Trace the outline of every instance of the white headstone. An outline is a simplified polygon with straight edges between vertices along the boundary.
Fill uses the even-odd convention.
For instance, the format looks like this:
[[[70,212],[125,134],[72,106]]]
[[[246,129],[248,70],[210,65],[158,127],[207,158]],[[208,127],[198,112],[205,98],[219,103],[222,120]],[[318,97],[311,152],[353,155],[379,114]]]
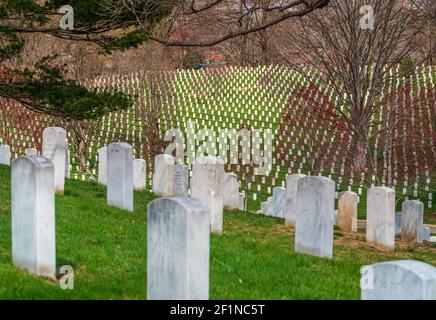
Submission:
[[[428,264],[419,261],[409,260],[384,262],[366,266],[362,269],[361,289],[361,296],[362,300],[436,300],[436,268]]]
[[[262,211],[263,214],[267,216],[274,216],[273,213],[273,197],[268,197],[266,202],[264,203],[264,207]]]
[[[224,209],[229,211],[233,211],[238,210],[239,198],[239,185],[237,177],[238,176],[234,173],[225,173],[224,176],[224,193],[223,197],[224,201]]]
[[[107,170],[108,174],[107,179],[107,204],[113,206],[129,211],[133,211],[133,147],[127,143],[117,142],[115,143],[111,143],[107,148]]]
[[[175,160],[173,156],[165,154],[155,156],[153,179],[152,180],[152,187],[153,193],[157,196],[165,197],[174,195],[173,183],[174,175],[174,170]]]
[[[309,176],[298,180],[296,226],[295,243],[295,248],[296,252],[304,253],[316,256],[328,258],[332,258],[333,254],[334,213],[335,193],[335,183],[330,178]]]
[[[366,237],[368,245],[372,246],[383,251],[393,251],[395,247],[395,193],[393,189],[385,187],[373,187],[368,190],[367,201],[367,224]]]
[[[243,192],[239,192],[238,195],[238,210],[242,211],[246,211],[247,210],[246,205],[246,194]]]
[[[148,235],[147,274],[148,300],[207,300],[209,296],[209,267],[210,233],[210,214],[208,208],[198,200],[185,197],[159,198],[148,205]]]
[[[0,165],[5,165],[10,166],[11,155],[10,146],[5,144],[4,145],[0,145]]]
[[[102,185],[107,185],[107,147],[103,147],[98,150],[98,183]]]
[[[358,214],[358,203],[359,197],[357,193],[351,191],[347,191],[340,194],[338,204],[338,225],[340,229],[344,232],[357,232]]]
[[[133,162],[133,183],[134,189],[138,191],[142,191],[145,190],[146,186],[146,161],[142,159],[135,159]]]
[[[183,164],[177,164],[174,166],[173,187],[174,196],[181,196],[186,197],[188,196],[189,182],[189,173],[188,166]]]
[[[431,234],[431,230],[430,227],[426,226],[423,226],[422,229],[422,237],[423,241],[428,241],[426,242],[430,241]]]
[[[424,206],[421,201],[413,200],[407,200],[403,202],[402,209],[402,215],[401,236],[402,240],[408,242],[423,242],[423,234],[422,236],[424,213]]]
[[[17,266],[25,269],[29,272],[41,276],[56,279],[55,209],[54,182],[54,165],[49,159],[42,157],[20,157],[13,161],[12,168],[12,179],[11,183],[12,195],[12,254],[13,264]]]
[[[286,181],[286,187],[287,193],[286,198],[285,217],[285,221],[286,225],[295,226],[297,207],[297,197],[298,181],[302,178],[306,176],[302,174],[294,174],[292,175],[288,175]]]
[[[395,215],[395,236],[400,235],[401,235],[402,216],[402,212],[397,212]]]
[[[27,148],[26,151],[26,156],[29,157],[34,157],[38,156],[38,152],[36,148]]]
[[[52,161],[54,165],[55,169],[55,185],[54,183],[55,192],[59,194],[63,194],[64,192],[65,177],[66,151],[66,142],[67,136],[66,132],[63,128],[55,127],[49,127],[44,130],[43,134],[43,138],[42,155]]]
[[[68,147],[66,149],[65,161],[66,159],[65,168],[65,177],[66,179],[70,179],[70,151]]]
[[[273,189],[273,199],[272,197],[273,214],[274,216],[280,218],[284,218],[284,215],[286,203],[286,189],[282,187],[277,187]]]
[[[203,156],[195,159],[193,166],[193,175],[191,185],[191,197],[196,198],[207,206],[211,215],[211,230],[213,233],[222,234],[223,224],[223,197],[224,161],[213,156]]]

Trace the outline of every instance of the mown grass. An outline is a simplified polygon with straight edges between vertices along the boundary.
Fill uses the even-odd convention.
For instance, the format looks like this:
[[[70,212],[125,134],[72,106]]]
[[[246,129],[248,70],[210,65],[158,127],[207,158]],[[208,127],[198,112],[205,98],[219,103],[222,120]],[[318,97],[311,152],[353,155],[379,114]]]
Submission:
[[[10,172],[9,168],[0,166],[0,299],[146,299],[146,206],[153,197],[149,192],[135,193],[135,212],[129,213],[107,206],[105,189],[100,186],[78,181],[67,181],[65,195],[56,199],[56,222],[57,266],[72,265],[75,272],[75,290],[62,290],[57,283],[33,276],[13,266],[11,262]],[[284,226],[282,220],[241,212],[231,213],[225,212],[224,233],[221,237],[212,235],[210,258],[210,299],[360,299],[360,269],[363,265],[380,261],[399,259],[416,259],[436,265],[436,246],[427,244],[413,246],[397,243],[398,249],[393,253],[382,253],[367,247],[362,233],[355,235],[345,235],[335,230],[334,260],[328,260],[294,253],[293,229]]]

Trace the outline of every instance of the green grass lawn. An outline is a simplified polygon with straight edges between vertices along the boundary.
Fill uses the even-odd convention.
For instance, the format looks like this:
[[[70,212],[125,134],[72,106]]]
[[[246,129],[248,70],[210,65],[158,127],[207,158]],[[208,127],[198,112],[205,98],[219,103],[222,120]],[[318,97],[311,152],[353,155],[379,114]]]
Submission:
[[[0,166],[0,299],[146,299],[146,211],[147,203],[154,197],[149,193],[135,193],[135,213],[129,213],[107,206],[105,188],[80,181],[67,181],[65,196],[56,198],[56,220],[57,266],[72,265],[75,272],[75,289],[64,291],[54,282],[33,276],[12,266],[11,259],[10,171],[8,167]],[[380,261],[403,259],[415,259],[436,265],[436,246],[428,244],[410,246],[397,242],[398,250],[394,253],[381,253],[366,246],[363,233],[354,236],[335,231],[334,260],[328,260],[294,253],[293,230],[285,226],[282,220],[241,212],[233,213],[225,212],[223,237],[211,235],[210,270],[210,299],[360,299],[360,268],[364,265]]]

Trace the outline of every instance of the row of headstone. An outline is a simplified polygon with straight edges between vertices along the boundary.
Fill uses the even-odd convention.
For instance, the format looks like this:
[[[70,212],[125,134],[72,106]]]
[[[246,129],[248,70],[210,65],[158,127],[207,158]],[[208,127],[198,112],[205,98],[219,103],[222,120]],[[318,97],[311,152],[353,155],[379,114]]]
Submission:
[[[208,299],[209,289],[209,273],[210,231],[211,219],[210,208],[198,200],[186,197],[159,198],[148,205],[148,255],[147,266],[149,299]],[[54,279],[56,278],[56,248],[54,192],[55,168],[52,162],[44,157],[22,157],[15,160],[12,165],[12,253],[14,265],[25,269],[34,274]],[[330,257],[332,250],[332,241],[334,184],[331,179],[319,177],[305,177],[299,184],[297,193],[299,200],[297,210],[306,214],[297,214],[296,224],[297,228],[296,241],[296,251]],[[415,261],[399,261],[366,266],[362,286],[362,299],[436,299],[436,269],[430,265]],[[119,165],[117,172],[125,172],[131,162],[131,147],[123,143],[116,143],[109,146],[109,168],[113,168],[113,163]],[[198,170],[206,170],[207,166],[218,164],[215,159],[198,159]],[[404,213],[416,217],[410,213],[421,205],[417,203],[406,203]],[[109,174],[109,182],[118,177]],[[310,234],[320,234],[317,239]],[[118,183],[123,185],[127,179]],[[373,196],[381,196],[377,193]]]
[[[196,158],[193,164],[191,183],[189,183],[189,173],[188,166],[183,164],[175,164],[175,159],[170,155],[165,154],[156,156],[153,177],[152,190],[156,196],[162,197],[183,196],[185,197],[190,196],[199,200],[205,204],[211,211],[211,231],[218,234],[222,234],[223,212],[224,209],[231,211],[238,210],[245,210],[245,193],[239,192],[240,186],[235,173],[224,173],[224,161],[214,156],[205,156]]]
[[[292,175],[287,178],[288,183],[287,188],[274,188],[273,195],[266,203],[263,203],[261,212],[266,215],[271,215],[277,217],[284,217],[287,225],[294,225],[296,229],[295,236],[295,251],[332,259],[333,251],[333,229],[336,223],[343,232],[357,232],[357,210],[359,198],[355,192],[344,192],[339,195],[339,209],[336,216],[334,207],[335,201],[335,183],[331,179],[323,177],[306,177],[302,175]],[[395,247],[395,191],[385,187],[373,187],[368,192],[366,238],[368,245],[383,251],[392,251]],[[403,202],[403,215],[401,236],[404,241],[413,242],[422,242],[423,237],[423,204],[419,201],[408,201]]]
[[[209,235],[210,215],[209,210],[202,202],[186,197],[168,197],[153,201],[149,206],[148,213],[148,298],[161,300],[208,299],[209,287],[209,263],[210,241]],[[361,288],[361,299],[366,300],[436,300],[436,268],[423,262],[409,260],[380,263],[364,267],[362,271]],[[300,202],[298,210],[305,208],[305,215],[297,215],[297,251],[308,253],[319,256],[330,257],[332,253],[332,248],[334,193],[334,182],[328,178],[314,177],[307,177],[302,180],[298,191],[299,195],[305,195]],[[300,224],[306,226],[306,233],[298,232]],[[317,233],[322,237],[310,237]],[[317,223],[320,217],[322,223]],[[329,230],[324,226],[329,224]],[[319,192],[314,193],[314,189]]]
[[[141,191],[146,190],[146,161],[142,159],[134,159],[132,164],[133,176],[133,186],[134,190]],[[108,147],[103,147],[98,150],[98,183],[102,185],[107,186],[108,174],[108,153],[107,151]]]

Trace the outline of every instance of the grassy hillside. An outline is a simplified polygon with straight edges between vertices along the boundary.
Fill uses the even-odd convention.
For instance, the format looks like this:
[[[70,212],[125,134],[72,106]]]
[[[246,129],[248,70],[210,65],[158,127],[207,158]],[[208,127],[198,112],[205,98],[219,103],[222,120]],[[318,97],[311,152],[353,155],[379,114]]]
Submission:
[[[11,262],[10,172],[8,167],[0,166],[0,299],[146,299],[146,205],[154,197],[149,193],[135,193],[135,213],[129,213],[107,206],[105,189],[100,186],[78,181],[67,181],[65,196],[56,198],[57,266],[72,265],[75,271],[75,290],[62,291],[58,284],[31,275],[14,267]],[[364,265],[380,261],[403,259],[417,259],[436,265],[436,245],[424,244],[411,247],[398,242],[396,253],[381,253],[366,246],[363,233],[353,236],[335,232],[334,260],[327,260],[294,253],[293,230],[283,225],[283,221],[243,212],[231,213],[225,212],[223,237],[212,235],[210,261],[210,299],[360,299],[360,268]]]

